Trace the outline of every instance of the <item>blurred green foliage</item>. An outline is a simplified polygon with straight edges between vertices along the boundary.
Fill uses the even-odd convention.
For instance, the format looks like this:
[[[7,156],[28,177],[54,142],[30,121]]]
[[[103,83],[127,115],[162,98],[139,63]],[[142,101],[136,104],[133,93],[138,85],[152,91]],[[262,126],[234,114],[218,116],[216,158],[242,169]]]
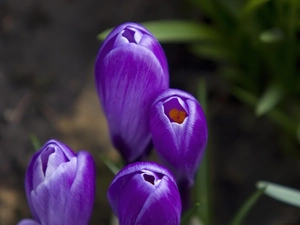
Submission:
[[[223,0],[190,0],[190,2],[197,6],[204,19],[209,21],[211,28],[217,31],[220,38],[217,40],[208,40],[201,43],[193,44],[190,48],[196,55],[225,63],[221,68],[221,72],[238,87],[252,95],[257,99],[255,103],[255,111],[258,116],[263,115],[278,107],[288,115],[292,126],[284,127],[289,133],[295,135],[299,125],[299,104],[300,82],[299,69],[296,64],[299,63],[300,43],[298,35],[300,30],[300,1],[296,0],[231,0],[227,1]],[[237,92],[233,92],[238,98],[246,102],[242,95]],[[205,23],[202,20],[198,23]],[[282,121],[277,121],[280,125]]]
[[[197,43],[191,43],[190,48],[193,53],[201,57],[221,62],[220,73],[224,75],[233,85],[232,94],[242,101],[253,106],[258,117],[267,114],[279,125],[286,131],[285,134],[300,143],[299,131],[300,123],[300,73],[299,66],[300,44],[300,0],[294,0],[189,0],[192,5],[198,7],[199,13],[203,15],[203,20],[196,22],[200,24],[208,24],[212,30],[218,33],[219,39],[210,39]],[[250,104],[248,97],[252,99]]]
[[[204,24],[209,26],[212,32],[218,33],[218,38],[203,40],[197,43],[190,43],[190,50],[199,57],[210,59],[216,61],[221,62],[220,73],[224,75],[233,85],[232,92],[237,98],[244,102],[253,106],[258,117],[267,114],[286,131],[289,137],[298,138],[298,145],[300,141],[299,133],[300,121],[300,82],[299,65],[300,43],[300,1],[294,0],[189,0],[190,4],[198,7],[199,12],[202,16],[203,20],[199,20],[196,24]],[[250,104],[248,96],[253,100]]]
[[[257,116],[267,115],[285,131],[282,135],[284,139],[288,138],[289,147],[294,148],[300,143],[300,38],[300,0],[187,0],[191,10],[197,8],[199,17],[186,21],[160,21],[143,23],[162,43],[187,43],[190,51],[201,58],[209,59],[218,63],[219,72],[231,82],[232,94],[241,101],[254,107],[254,111]],[[291,140],[295,140],[296,145],[291,145]],[[298,150],[293,152],[299,155]]]

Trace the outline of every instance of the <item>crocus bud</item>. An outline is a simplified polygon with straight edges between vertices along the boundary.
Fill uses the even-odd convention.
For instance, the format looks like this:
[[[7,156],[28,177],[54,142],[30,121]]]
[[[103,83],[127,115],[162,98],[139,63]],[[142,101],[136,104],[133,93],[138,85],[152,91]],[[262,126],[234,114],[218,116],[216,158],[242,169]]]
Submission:
[[[208,136],[206,120],[203,110],[197,100],[191,95],[183,91],[174,89],[168,89],[158,96],[151,107],[150,116],[150,123],[153,142],[154,146],[164,165],[168,167],[173,173],[180,189],[190,188],[193,184],[195,175],[206,146]]]
[[[98,54],[95,69],[95,80],[98,93],[102,107],[106,115],[112,142],[116,148],[122,155],[126,162],[131,162],[135,161],[151,148],[151,141],[150,128],[148,118],[150,107],[155,98],[169,86],[169,78],[167,62],[164,52],[160,45],[153,35],[145,28],[139,24],[131,23],[125,23],[115,28],[106,38]]]
[[[33,156],[26,173],[25,186],[28,203],[34,218],[36,222],[26,219],[21,221],[19,225],[32,225],[36,224],[47,225],[87,225],[90,218],[93,206],[95,190],[95,165],[92,157],[88,152],[80,151],[77,155],[67,146],[55,140],[50,140],[37,152]]]
[[[180,225],[181,207],[181,201],[176,182],[171,173],[165,168],[155,163],[147,162],[139,162],[137,163],[129,164],[118,173],[112,182],[108,190],[108,199],[113,211],[118,218],[120,225],[154,225],[164,225],[169,224],[176,225]]]

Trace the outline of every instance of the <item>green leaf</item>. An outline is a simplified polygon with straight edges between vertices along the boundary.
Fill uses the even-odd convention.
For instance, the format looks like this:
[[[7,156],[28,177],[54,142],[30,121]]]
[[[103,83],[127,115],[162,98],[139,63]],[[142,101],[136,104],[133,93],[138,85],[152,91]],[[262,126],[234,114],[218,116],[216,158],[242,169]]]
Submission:
[[[212,27],[205,24],[197,23],[190,21],[173,20],[169,21],[161,21],[149,22],[141,23],[162,43],[187,43],[203,41],[207,41],[220,40],[220,36]],[[111,30],[111,29],[106,30],[98,35],[98,40],[104,40],[105,38]]]
[[[211,176],[209,168],[210,158],[211,156],[209,148],[209,142],[199,168],[197,172],[194,190],[196,204],[200,204],[197,208],[197,214],[200,219],[203,223],[203,224],[208,225],[213,224],[212,219],[213,221],[212,214],[212,201],[211,196],[212,185]],[[208,115],[207,110],[207,90],[206,83],[204,78],[199,80],[197,93],[197,97],[206,115],[207,115]],[[209,117],[207,116],[207,120],[209,121]]]
[[[284,37],[282,30],[281,30],[277,28],[272,28],[274,29],[267,30],[262,32],[259,37],[260,41],[264,43],[275,43],[283,39],[283,35]]]
[[[242,17],[246,17],[253,13],[266,3],[270,1],[271,0],[248,0],[248,1],[245,5],[241,11],[241,12],[240,16]]]
[[[218,16],[217,13],[218,13],[216,9],[219,5],[218,2],[217,2],[210,0],[188,0],[202,11],[201,12],[205,13],[204,14],[212,19],[213,19]]]
[[[197,94],[197,98],[201,105],[203,110],[205,113],[206,115],[207,113],[207,87],[206,82],[204,78],[200,78],[202,79],[199,79],[198,84]]]
[[[258,102],[256,106],[256,115],[259,116],[263,115],[267,113],[271,110],[280,102],[283,97],[284,93],[281,88],[276,85],[270,85],[265,91],[262,96]]]
[[[184,214],[181,219],[181,225],[185,225],[189,224],[189,221],[191,217],[195,214],[197,210],[200,205],[201,204],[197,202],[197,203]]]
[[[33,148],[34,146],[35,151],[38,151],[42,146],[39,140],[35,134],[31,134],[30,137]]]
[[[230,52],[222,46],[221,45],[205,44],[200,44],[196,45],[191,45],[189,48],[190,51],[197,56],[203,57],[207,59],[221,61],[228,61],[232,59],[233,57],[231,52]]]
[[[275,108],[273,110],[269,111],[268,116],[275,122],[280,126],[287,132],[292,135],[295,135],[298,124],[296,123],[295,125],[295,121],[294,118],[290,117],[280,110],[279,110]],[[250,105],[250,106],[254,106],[258,103],[258,98],[253,94],[244,89],[242,89],[238,87],[234,87],[232,90],[232,94],[236,97],[241,101]]]
[[[112,28],[111,28],[104,30],[104,31],[97,35],[97,39],[101,41],[103,41],[112,30]]]
[[[298,190],[287,187],[269,182],[261,181],[260,180],[257,184],[258,189],[259,188],[266,187],[265,194],[275,199],[291,205],[293,205],[297,207],[300,207],[300,191]]]
[[[297,129],[297,135],[296,133],[298,141],[300,144],[300,124]]]
[[[238,211],[232,220],[230,224],[231,225],[238,225],[242,223],[242,222],[245,218],[253,206],[257,201],[263,194],[265,191],[266,187],[264,186],[262,187],[260,187],[256,192],[251,195]]]
[[[209,154],[207,150],[203,157],[196,177],[195,192],[195,196],[196,200],[199,204],[198,209],[197,207],[198,216],[205,225],[209,225],[212,224],[211,219],[211,192],[210,194],[211,187],[211,183],[209,175]]]
[[[115,176],[120,170],[120,168],[105,155],[103,154],[98,155],[100,156],[100,158],[103,162],[109,169]]]
[[[238,87],[234,87],[232,90],[232,94],[241,101],[251,106],[253,106],[257,103],[257,99],[256,96],[246,90],[243,89]]]

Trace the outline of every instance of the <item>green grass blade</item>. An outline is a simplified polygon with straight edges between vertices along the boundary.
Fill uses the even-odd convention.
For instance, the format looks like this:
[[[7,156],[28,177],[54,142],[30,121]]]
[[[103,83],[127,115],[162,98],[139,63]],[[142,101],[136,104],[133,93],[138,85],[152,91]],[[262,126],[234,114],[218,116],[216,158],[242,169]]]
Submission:
[[[189,47],[190,53],[191,51],[194,55],[207,59],[219,61],[223,61],[227,62],[233,59],[234,58],[232,52],[222,46],[223,45],[211,44],[204,43],[202,44],[192,45]]]
[[[212,224],[211,219],[211,200],[210,195],[211,197],[210,191],[211,186],[210,182],[208,164],[208,152],[206,152],[201,162],[201,164],[197,174],[196,181],[195,189],[196,197],[196,201],[200,204],[197,210],[199,217],[203,223],[203,224],[208,225]]]
[[[283,112],[275,108],[274,109],[268,112],[267,115],[287,132],[292,135],[295,136],[297,132],[297,126],[299,126],[299,124],[295,123],[295,119],[287,115]],[[232,90],[232,94],[241,101],[250,105],[251,106],[256,106],[258,102],[258,98],[256,96],[249,92],[243,89],[236,87],[235,86]]]
[[[201,164],[196,177],[195,188],[194,187],[195,192],[195,196],[196,202],[200,204],[197,210],[197,214],[202,222],[206,225],[213,224],[212,219],[212,208],[211,191],[212,189],[210,172],[209,168],[210,152],[207,146],[206,152],[201,162]],[[206,84],[204,79],[201,79],[198,86],[198,99],[206,115],[207,115],[207,103],[206,104],[207,97]],[[208,115],[207,117],[207,121],[209,121]]]
[[[265,194],[275,199],[288,204],[298,207],[300,207],[300,191],[298,190],[287,187],[269,182],[261,181],[260,180],[257,184],[258,189],[259,188],[266,187]]]
[[[259,188],[255,193],[251,195],[238,211],[232,220],[230,224],[231,225],[238,225],[242,223],[242,222],[245,218],[253,206],[257,201],[263,194],[265,192],[266,186]]]
[[[100,156],[100,158],[103,162],[109,169],[115,176],[120,170],[120,168],[106,156],[103,154],[98,155]]]
[[[35,151],[38,151],[42,146],[39,140],[35,134],[31,134],[30,137],[32,145],[33,146]]]
[[[284,38],[284,34],[282,30],[277,28],[273,28],[273,29],[266,30],[260,33],[259,40],[264,43],[275,43],[280,41]]]
[[[299,144],[300,142],[300,124],[297,129],[297,137]]]
[[[271,0],[248,0],[248,1],[242,9],[241,12],[240,16],[242,17],[246,17],[258,10],[258,9],[266,3],[270,1]]]
[[[167,21],[157,21],[141,23],[162,43],[187,43],[203,41],[213,41],[220,40],[220,35],[210,26],[204,24],[198,23],[192,21],[174,20]],[[112,29],[108,29],[99,34],[98,37],[99,40],[104,40],[105,38]]]
[[[284,95],[284,93],[280,87],[276,85],[270,85],[265,91],[261,98],[259,100],[256,106],[256,115],[259,116],[263,115],[274,109],[277,104],[281,101]]]
[[[200,203],[196,203],[190,210],[189,208],[189,211],[184,214],[181,219],[181,225],[188,225],[189,223],[190,218],[195,214],[197,210],[200,205]]]

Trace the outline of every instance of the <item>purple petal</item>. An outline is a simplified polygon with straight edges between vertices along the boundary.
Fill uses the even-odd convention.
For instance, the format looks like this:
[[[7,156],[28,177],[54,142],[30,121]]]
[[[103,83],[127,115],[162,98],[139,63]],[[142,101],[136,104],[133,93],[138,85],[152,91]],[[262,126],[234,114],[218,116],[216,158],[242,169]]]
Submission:
[[[92,156],[88,153],[83,151],[75,155],[73,151],[67,146],[55,140],[51,140],[44,145],[39,152],[35,153],[31,161],[27,170],[25,183],[26,193],[30,208],[36,221],[42,224],[52,225],[63,224],[87,225],[92,211],[95,189],[95,168]]]
[[[118,35],[122,34],[122,31],[127,27],[135,28],[137,30],[145,34],[147,34],[151,35],[151,33],[144,27],[138,24],[129,22],[128,23],[124,23],[118,26],[111,31],[108,35],[103,42],[96,61],[102,61],[102,60],[106,55],[109,52],[119,43],[115,43],[115,41]]]
[[[135,224],[135,221],[139,214],[142,209],[145,202],[151,193],[155,188],[154,187],[151,183],[147,182],[144,181],[144,179],[141,174],[136,174],[129,180],[131,181],[126,182],[122,189],[123,194],[120,195],[117,214],[119,219],[120,224]],[[133,195],[129,193],[134,193],[134,196],[135,200],[132,199]],[[118,182],[113,185],[120,185]]]
[[[169,171],[165,168],[155,163],[145,162],[134,163],[127,166],[118,173],[109,188],[108,193],[108,199],[113,210],[119,219],[120,225],[131,224],[169,224],[179,224],[181,212],[181,203],[177,186],[176,185],[175,180]]]
[[[21,221],[16,224],[18,225],[41,225],[35,221],[31,219],[24,219],[22,220]]]
[[[205,149],[207,141],[207,126],[204,113],[200,105],[194,97],[183,91],[173,89],[169,89],[162,93],[155,101],[152,106],[150,113],[150,123],[153,142],[156,149],[160,157],[164,163],[175,175],[177,182],[185,182],[188,187],[192,187],[195,174]],[[172,109],[182,114],[177,118],[172,118],[170,113]]]
[[[66,197],[65,212],[64,224],[81,225],[87,225],[91,215],[93,207],[95,194],[95,180],[96,178],[94,161],[92,157],[89,153],[84,151],[80,151],[77,156],[77,168],[76,175],[69,192]]]
[[[30,196],[32,205],[34,209],[38,216],[39,220],[43,224],[51,225],[60,224],[62,219],[65,217],[65,212],[66,196],[68,196],[71,187],[77,171],[77,158],[73,157],[69,162],[63,163],[54,171],[50,177],[49,177],[35,189],[32,191]]]
[[[133,162],[146,153],[151,149],[151,139],[149,123],[147,120],[150,107],[154,99],[159,94],[169,86],[168,66],[164,52],[160,45],[153,35],[145,28],[139,24],[131,23],[125,23],[115,28],[106,38],[100,50],[96,61],[95,72],[95,76],[96,84],[101,103],[107,117],[111,139],[114,145],[120,152],[127,162]]]
[[[139,215],[136,219],[135,224],[139,224],[150,225],[155,224],[159,225],[172,224],[180,224],[181,208],[181,202],[177,187],[174,182],[170,180],[168,176],[164,176],[161,182],[156,190],[152,192],[148,198],[139,214]]]
[[[168,81],[156,57],[146,48],[133,44],[128,44],[128,46],[112,50],[102,61],[97,64],[98,91],[103,108],[107,117],[111,138],[114,144],[128,162],[136,160],[147,148],[151,140],[149,122],[147,118],[152,103],[156,96],[168,87]]]
[[[38,221],[39,217],[32,204],[31,195],[31,191],[36,188],[39,184],[43,182],[45,178],[45,166],[43,165],[47,164],[41,155],[47,148],[59,150],[59,152],[63,152],[65,157],[68,159],[70,159],[75,156],[75,155],[69,147],[62,143],[58,141],[54,140],[49,140],[39,151],[34,154],[29,164],[26,174],[25,182],[25,186],[26,194],[29,206],[34,218]]]
[[[151,171],[155,173],[163,174],[169,177],[171,181],[176,182],[173,176],[170,171],[166,168],[156,163],[152,162],[136,162],[138,163],[133,163],[128,165],[121,170],[115,177],[112,182],[112,184],[117,181],[121,177],[129,175],[134,174],[140,171],[147,170]]]

